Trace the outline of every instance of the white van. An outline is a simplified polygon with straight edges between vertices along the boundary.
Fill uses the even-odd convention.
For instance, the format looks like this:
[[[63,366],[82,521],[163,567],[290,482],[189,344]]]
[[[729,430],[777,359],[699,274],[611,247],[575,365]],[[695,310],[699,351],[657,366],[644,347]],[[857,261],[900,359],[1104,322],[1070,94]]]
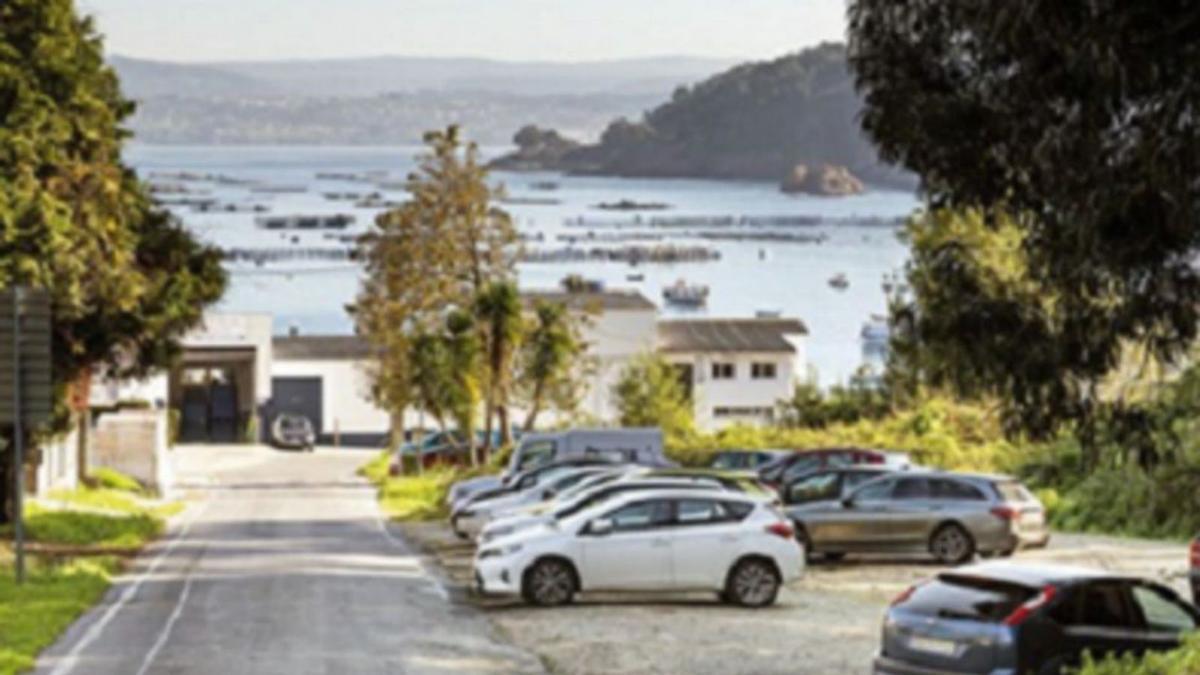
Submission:
[[[600,428],[596,429],[575,429],[559,432],[525,434],[514,450],[505,473],[506,477],[552,462],[572,459],[593,457],[649,466],[671,466],[664,454],[663,435],[659,428]]]

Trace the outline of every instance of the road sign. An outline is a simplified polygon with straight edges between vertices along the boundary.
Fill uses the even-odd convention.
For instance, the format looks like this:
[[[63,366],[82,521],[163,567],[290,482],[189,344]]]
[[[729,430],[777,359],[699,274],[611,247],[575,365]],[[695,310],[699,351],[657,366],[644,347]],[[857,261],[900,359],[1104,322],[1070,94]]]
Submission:
[[[52,380],[51,347],[52,343],[50,298],[46,292],[38,289],[7,289],[0,292],[0,426],[12,426],[16,420],[16,402],[18,363],[20,368],[21,422],[27,429],[48,420],[53,411],[54,394]]]

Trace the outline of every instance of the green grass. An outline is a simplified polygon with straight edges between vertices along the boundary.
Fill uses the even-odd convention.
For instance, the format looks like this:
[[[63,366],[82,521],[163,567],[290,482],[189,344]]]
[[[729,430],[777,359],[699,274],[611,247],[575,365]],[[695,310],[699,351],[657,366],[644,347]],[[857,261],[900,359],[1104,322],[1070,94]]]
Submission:
[[[26,585],[16,586],[10,559],[0,550],[0,675],[8,675],[31,669],[38,653],[49,645],[81,614],[97,601],[107,589],[118,563],[112,558],[93,558],[59,564],[32,561]]]
[[[415,521],[440,519],[448,515],[445,499],[450,486],[456,481],[464,477],[464,472],[446,467],[427,471],[423,475],[387,478],[380,484],[379,497],[382,508],[388,515],[397,520]]]
[[[25,524],[26,535],[30,541],[48,544],[71,546],[90,546],[128,548],[138,548],[161,535],[165,526],[163,519],[151,513],[138,513],[123,515],[114,515],[82,511],[46,509],[31,503],[26,513]]]
[[[105,467],[99,467],[91,470],[88,475],[95,487],[120,491],[135,494],[144,494],[144,488],[137,480],[116,470]]]
[[[378,453],[368,462],[358,469],[358,473],[374,484],[379,486],[389,478],[389,467],[391,455],[390,451],[385,450]]]
[[[69,491],[61,490],[51,492],[48,496],[50,500],[64,503],[85,510],[97,510],[111,513],[115,515],[149,515],[161,518],[168,518],[182,511],[184,507],[183,502],[159,502],[146,499],[126,491],[109,488],[83,488]]]

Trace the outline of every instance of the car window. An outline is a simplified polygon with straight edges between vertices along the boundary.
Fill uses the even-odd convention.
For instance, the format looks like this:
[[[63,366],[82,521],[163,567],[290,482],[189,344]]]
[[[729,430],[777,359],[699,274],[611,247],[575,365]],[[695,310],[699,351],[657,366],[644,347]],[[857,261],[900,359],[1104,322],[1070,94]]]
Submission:
[[[1030,492],[1021,484],[1015,481],[1004,481],[995,483],[995,488],[997,492],[1004,501],[1012,502],[1017,501],[1032,501],[1034,498]]]
[[[671,519],[671,502],[664,500],[651,500],[629,504],[607,515],[612,522],[614,531],[626,531],[644,529],[655,527],[665,524]]]
[[[951,500],[985,500],[985,496],[981,490],[969,484],[959,481],[947,479],[934,479],[929,481],[931,496],[936,499]]]
[[[853,498],[857,501],[878,501],[885,500],[890,498],[895,484],[895,480],[884,480],[876,483],[872,483],[865,485],[859,490],[854,493]]]
[[[898,481],[892,497],[898,499],[926,499],[930,497],[929,481],[922,478],[905,478]]]
[[[1142,586],[1134,586],[1133,591],[1134,601],[1142,615],[1146,629],[1151,631],[1176,633],[1194,630],[1196,626],[1196,622],[1192,614],[1182,607],[1178,601],[1159,589]]]
[[[938,576],[935,580],[917,587],[903,603],[904,609],[913,613],[935,617],[977,621],[985,623],[999,623],[1020,606],[1036,595],[1036,591],[1026,587],[991,579],[947,573]]]
[[[711,464],[711,467],[717,469],[730,469],[737,468],[737,457],[732,453],[721,453],[716,456]]]
[[[1137,624],[1127,607],[1125,587],[1121,584],[1113,582],[1101,582],[1088,584],[1071,590],[1063,601],[1049,613],[1053,619],[1066,626],[1082,626],[1120,628],[1135,628]]]
[[[844,452],[828,453],[824,461],[827,466],[838,468],[843,467],[853,466],[856,462],[854,453]]]
[[[791,503],[804,503],[816,501],[837,499],[840,495],[838,473],[829,472],[815,475],[805,478],[794,484],[789,490],[788,496]]]
[[[518,466],[518,470],[523,470],[533,468],[550,462],[556,454],[556,442],[549,440],[544,440],[540,441],[533,441],[521,447],[521,454]]]
[[[801,457],[792,462],[783,473],[783,480],[786,482],[804,475],[821,468],[822,466],[822,460],[819,456],[811,455],[812,456]]]
[[[843,484],[846,489],[853,489],[879,477],[882,475],[878,473],[860,472],[851,472],[843,475]]]
[[[728,519],[728,514],[724,505],[720,502],[711,500],[690,499],[677,501],[676,523],[685,525],[703,523],[720,522]]]

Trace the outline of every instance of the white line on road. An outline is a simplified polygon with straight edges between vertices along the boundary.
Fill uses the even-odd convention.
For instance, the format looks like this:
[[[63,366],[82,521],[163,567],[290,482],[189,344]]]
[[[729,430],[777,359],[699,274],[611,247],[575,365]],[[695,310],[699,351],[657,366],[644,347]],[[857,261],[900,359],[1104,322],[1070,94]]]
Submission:
[[[139,669],[137,675],[146,675],[158,654],[165,645],[170,636],[174,626],[182,613],[191,589],[193,578],[192,571],[189,569],[182,589],[172,612],[151,649],[147,652]]]
[[[82,637],[51,671],[51,675],[66,675],[74,669],[78,662],[80,654],[100,636],[107,625],[114,619],[116,615],[137,593],[145,581],[154,574],[163,562],[178,546],[185,539],[193,524],[202,512],[206,511],[210,501],[206,502],[192,513],[178,533],[159,554],[152,563],[134,582],[123,591],[114,603],[110,605],[101,617],[91,625]]]
[[[420,556],[414,556],[423,573],[429,580],[435,593],[445,602],[450,602],[451,598],[449,593],[435,574],[431,573]],[[410,552],[408,546],[389,531],[386,520],[377,504],[375,511],[376,521],[381,533],[390,544],[405,551]]]

